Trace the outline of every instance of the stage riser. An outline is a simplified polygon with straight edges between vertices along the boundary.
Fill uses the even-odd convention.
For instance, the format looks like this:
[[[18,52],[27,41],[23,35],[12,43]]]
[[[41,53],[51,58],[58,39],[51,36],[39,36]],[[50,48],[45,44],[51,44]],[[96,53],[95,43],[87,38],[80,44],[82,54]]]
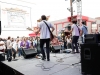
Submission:
[[[15,70],[1,62],[0,63],[0,75],[25,75]]]

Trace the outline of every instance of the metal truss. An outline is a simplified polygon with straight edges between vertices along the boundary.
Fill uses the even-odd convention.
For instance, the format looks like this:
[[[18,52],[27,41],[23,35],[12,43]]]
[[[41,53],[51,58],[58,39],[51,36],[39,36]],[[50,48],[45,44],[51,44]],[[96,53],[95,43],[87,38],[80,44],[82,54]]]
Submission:
[[[77,10],[77,22],[82,21],[82,0],[76,0]]]

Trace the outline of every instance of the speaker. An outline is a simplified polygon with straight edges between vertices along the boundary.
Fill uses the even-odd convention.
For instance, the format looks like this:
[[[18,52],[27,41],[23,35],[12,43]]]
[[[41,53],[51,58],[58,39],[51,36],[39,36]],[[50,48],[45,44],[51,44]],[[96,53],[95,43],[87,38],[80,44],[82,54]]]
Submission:
[[[93,43],[95,44],[81,44],[81,71],[83,75],[100,75],[100,68],[99,70],[100,66],[100,44],[99,44]]]
[[[52,50],[50,50],[54,53],[60,52],[61,48],[61,45],[52,45]]]
[[[28,58],[33,57],[37,54],[37,51],[34,47],[34,49],[22,49],[24,58]]]
[[[85,39],[85,43],[100,43],[100,39],[98,38],[100,38],[100,34],[86,34],[85,37],[84,41]]]
[[[0,61],[5,61],[5,53],[4,52],[0,52]]]

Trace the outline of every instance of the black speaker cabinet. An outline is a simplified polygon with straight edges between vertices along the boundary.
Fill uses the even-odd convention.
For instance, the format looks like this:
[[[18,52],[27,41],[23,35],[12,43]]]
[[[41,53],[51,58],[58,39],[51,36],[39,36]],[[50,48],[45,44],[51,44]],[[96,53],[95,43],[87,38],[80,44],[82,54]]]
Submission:
[[[0,61],[5,61],[5,53],[1,52],[0,53]]]
[[[54,53],[60,52],[61,48],[61,45],[53,45],[52,48],[51,52],[52,51]]]
[[[100,34],[86,34],[85,37],[84,41],[85,39],[85,43],[100,43]]]
[[[84,75],[100,75],[100,44],[94,44],[96,43],[92,44],[81,44],[81,70],[83,74]]]
[[[23,54],[24,58],[28,58],[33,57],[37,54],[37,50],[35,48],[33,49],[23,49]]]

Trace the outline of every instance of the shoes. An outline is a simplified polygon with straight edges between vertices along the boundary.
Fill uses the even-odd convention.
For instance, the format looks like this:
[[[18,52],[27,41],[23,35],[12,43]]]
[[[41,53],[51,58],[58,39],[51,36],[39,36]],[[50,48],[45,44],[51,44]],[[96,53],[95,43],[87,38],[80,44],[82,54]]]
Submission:
[[[47,58],[43,57],[42,56],[42,60],[45,60]]]
[[[77,53],[81,53],[79,52],[74,52]]]
[[[41,61],[42,60],[46,60],[46,57],[42,57]],[[50,59],[47,59],[47,61],[50,61]]]
[[[50,61],[50,59],[47,59],[47,61]]]
[[[47,58],[42,58],[42,60],[45,60]],[[50,59],[47,59],[47,61],[50,61]]]

